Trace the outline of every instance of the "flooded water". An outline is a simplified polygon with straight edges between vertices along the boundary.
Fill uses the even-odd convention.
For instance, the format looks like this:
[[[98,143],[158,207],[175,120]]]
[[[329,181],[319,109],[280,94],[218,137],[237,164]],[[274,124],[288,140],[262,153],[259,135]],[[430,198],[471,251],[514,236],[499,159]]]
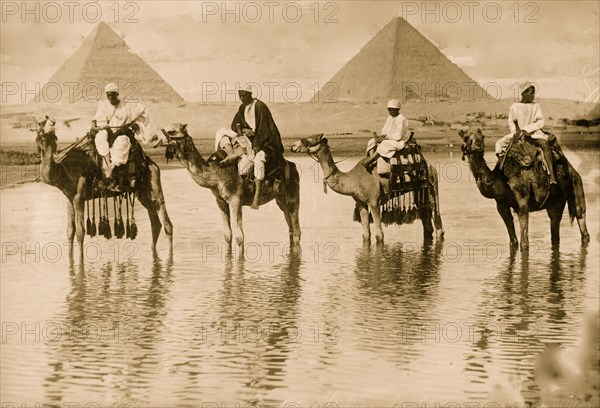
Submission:
[[[421,224],[385,228],[385,245],[363,247],[360,224],[352,222],[353,200],[333,193],[323,194],[322,173],[306,155],[289,156],[302,170],[301,204],[302,254],[289,254],[287,225],[274,202],[255,212],[245,207],[246,258],[224,251],[221,219],[211,192],[197,186],[183,169],[164,171],[162,178],[168,209],[175,228],[174,253],[170,256],[162,234],[156,257],[150,253],[150,230],[145,211],[138,203],[136,214],[140,234],[135,241],[87,239],[85,264],[69,262],[65,246],[66,212],[61,192],[43,184],[30,184],[2,191],[1,222],[2,234],[1,311],[2,328],[1,389],[3,406],[90,404],[103,407],[182,406],[227,407],[241,406],[334,407],[359,406],[483,406],[488,401],[537,405],[563,400],[591,407],[598,399],[597,390],[585,399],[581,377],[570,386],[569,373],[585,371],[583,331],[588,313],[599,309],[599,153],[568,153],[585,180],[590,247],[581,249],[578,229],[563,218],[560,251],[550,249],[549,224],[545,211],[530,216],[530,252],[527,257],[508,251],[508,237],[493,201],[482,198],[459,154],[429,153],[426,158],[439,168],[441,209],[446,235],[444,241],[423,245]],[[534,373],[538,354],[557,345],[564,364],[564,381],[553,388],[546,387]],[[350,169],[356,158],[339,163],[342,170]]]

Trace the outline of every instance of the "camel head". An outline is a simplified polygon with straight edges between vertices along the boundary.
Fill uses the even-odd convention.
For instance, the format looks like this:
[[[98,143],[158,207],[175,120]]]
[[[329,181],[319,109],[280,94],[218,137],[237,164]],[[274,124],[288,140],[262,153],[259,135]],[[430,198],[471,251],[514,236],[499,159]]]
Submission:
[[[57,148],[57,137],[55,133],[55,125],[56,121],[46,115],[45,118],[38,121],[36,129],[36,142],[39,153],[45,152],[49,149],[54,153]]]
[[[314,134],[308,137],[299,140],[294,143],[291,147],[291,151],[296,153],[306,151],[308,154],[315,155],[325,146],[327,146],[328,141],[327,138],[323,138],[324,134],[320,133],[321,134]]]
[[[166,151],[165,155],[168,161],[174,157],[176,157],[186,161],[194,150],[193,139],[187,132],[187,124],[179,123],[174,123],[169,130],[160,129],[165,136],[167,142],[163,144],[166,146]]]
[[[470,128],[466,130],[459,130],[459,136],[463,139],[463,143],[461,149],[463,154],[462,159],[464,160],[466,156],[471,154],[474,152],[484,152],[484,135],[479,128],[476,131]]]

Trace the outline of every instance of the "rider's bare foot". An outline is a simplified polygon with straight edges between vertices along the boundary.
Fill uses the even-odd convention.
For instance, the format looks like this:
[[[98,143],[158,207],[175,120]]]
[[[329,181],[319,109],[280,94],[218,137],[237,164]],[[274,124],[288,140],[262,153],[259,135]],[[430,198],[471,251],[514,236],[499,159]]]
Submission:
[[[254,200],[251,205],[251,209],[256,210],[260,209],[259,208],[259,204],[258,200]]]

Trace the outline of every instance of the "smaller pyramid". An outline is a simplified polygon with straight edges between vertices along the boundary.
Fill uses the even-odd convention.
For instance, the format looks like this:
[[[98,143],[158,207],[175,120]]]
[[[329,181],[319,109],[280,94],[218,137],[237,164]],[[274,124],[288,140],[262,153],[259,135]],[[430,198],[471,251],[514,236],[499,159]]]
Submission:
[[[600,119],[600,103],[596,103],[596,105],[586,114],[587,119],[593,120],[596,119]]]
[[[120,94],[123,99],[136,100],[143,102],[151,101],[158,102],[183,102],[183,98],[152,68],[143,60],[129,49],[123,39],[104,22],[100,22],[85,39],[80,47],[70,56],[50,79],[33,101],[71,103],[84,101],[93,102],[104,96],[104,87],[107,82],[114,82],[120,85]]]
[[[340,101],[376,101],[381,102],[391,98],[397,98],[403,101],[440,102],[476,101],[485,98],[491,98],[482,87],[450,60],[433,44],[417,30],[401,17],[396,17],[377,33],[317,94],[313,100],[317,102]]]

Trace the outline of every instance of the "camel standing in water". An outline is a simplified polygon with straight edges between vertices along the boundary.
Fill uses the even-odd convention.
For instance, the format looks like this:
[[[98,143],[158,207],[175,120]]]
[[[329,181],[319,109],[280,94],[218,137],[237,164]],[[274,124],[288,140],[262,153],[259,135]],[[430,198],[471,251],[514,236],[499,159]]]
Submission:
[[[95,162],[81,147],[74,147],[66,153],[60,162],[56,162],[54,157],[57,150],[57,139],[53,120],[48,118],[38,124],[36,142],[41,156],[41,178],[42,182],[57,188],[68,198],[67,209],[68,216],[67,235],[70,256],[73,256],[73,247],[75,235],[79,246],[79,256],[83,261],[83,245],[85,233],[84,212],[84,205],[86,201],[92,199],[92,183],[94,175],[101,174]],[[136,184],[136,195],[141,204],[147,209],[151,224],[152,232],[152,250],[156,250],[156,244],[162,227],[161,219],[168,239],[170,252],[172,249],[172,239],[173,227],[167,213],[160,180],[160,171],[158,167],[151,159],[146,156],[147,165],[142,169],[141,178]],[[94,143],[90,140],[84,143]],[[92,146],[91,151],[95,150]]]
[[[224,238],[230,251],[232,243],[232,225],[235,232],[235,240],[242,254],[244,250],[244,236],[242,218],[242,207],[251,205],[254,196],[253,187],[254,183],[246,183],[238,173],[237,165],[219,166],[218,161],[205,160],[195,146],[192,138],[187,132],[187,124],[176,124],[170,132],[163,131],[168,140],[167,149],[168,156],[170,148],[179,160],[186,168],[194,180],[199,186],[210,189],[216,199],[217,204],[220,210],[224,226]],[[286,165],[282,182],[277,192],[271,185],[264,185],[260,200],[260,206],[274,199],[281,210],[284,214],[289,230],[290,245],[292,249],[298,249],[300,243],[301,233],[299,221],[300,191],[300,179],[295,164],[286,160]]]
[[[547,176],[539,158],[530,162],[529,157],[534,157],[537,153],[537,148],[529,143],[520,142],[505,156],[504,171],[498,169],[490,170],[484,160],[484,136],[479,128],[478,130],[458,131],[464,142],[462,148],[463,154],[468,157],[471,170],[475,178],[477,186],[484,197],[495,199],[498,211],[506,226],[512,247],[517,247],[519,243],[516,235],[511,208],[517,213],[521,231],[521,249],[525,250],[529,247],[528,234],[528,222],[529,212],[546,209],[551,222],[551,242],[553,246],[558,246],[560,239],[560,224],[565,206],[567,203],[571,222],[577,218],[583,246],[589,242],[589,234],[587,230],[585,218],[586,207],[582,179],[566,158],[555,165],[557,174],[558,188],[548,189]]]
[[[339,170],[334,161],[326,138],[323,138],[323,134],[317,134],[300,140],[294,143],[291,148],[293,152],[299,152],[306,148],[307,153],[317,158],[324,174],[324,180],[331,189],[339,194],[352,196],[360,212],[360,217],[363,230],[363,242],[368,243],[371,239],[371,234],[369,222],[369,213],[371,213],[376,230],[376,242],[383,242],[384,236],[382,226],[380,206],[388,188],[389,180],[378,175],[376,171],[369,173],[362,163],[358,163],[349,171],[345,173]],[[433,210],[433,218],[437,237],[442,238],[444,233],[440,214],[437,171],[428,164],[429,189],[428,194],[429,208]],[[424,238],[428,240],[432,238],[434,229],[432,223],[432,215],[430,210],[421,210],[421,219],[423,226]]]

